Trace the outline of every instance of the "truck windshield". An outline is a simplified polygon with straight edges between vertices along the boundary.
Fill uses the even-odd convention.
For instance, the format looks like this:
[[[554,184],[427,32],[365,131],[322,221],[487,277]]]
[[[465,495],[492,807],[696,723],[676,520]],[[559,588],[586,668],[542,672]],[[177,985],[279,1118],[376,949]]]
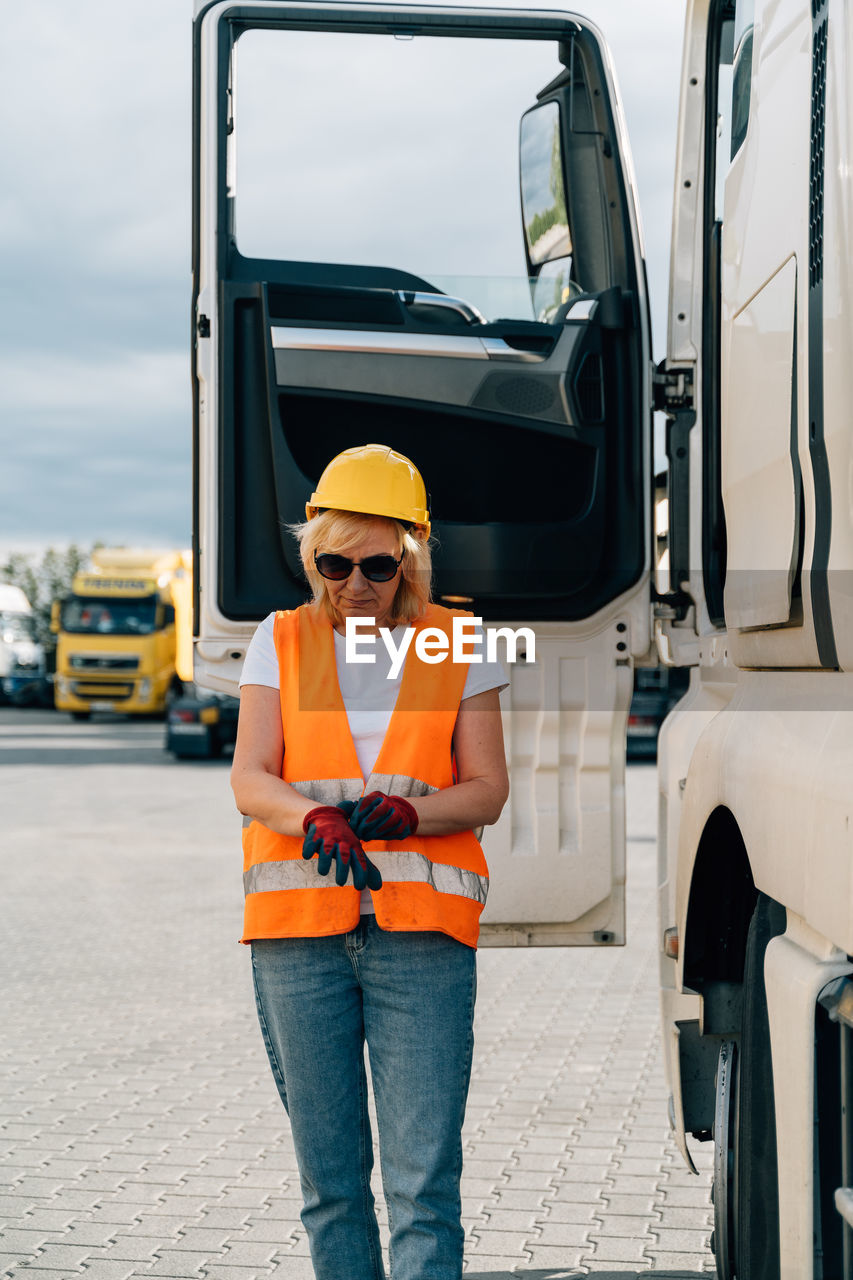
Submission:
[[[0,611],[0,638],[7,643],[24,640],[35,641],[36,637],[35,633],[34,620],[30,615],[18,613]]]
[[[62,629],[67,633],[78,634],[143,635],[152,634],[156,628],[157,614],[157,596],[152,596],[135,599],[102,597],[90,598],[74,596],[63,603],[61,618]]]

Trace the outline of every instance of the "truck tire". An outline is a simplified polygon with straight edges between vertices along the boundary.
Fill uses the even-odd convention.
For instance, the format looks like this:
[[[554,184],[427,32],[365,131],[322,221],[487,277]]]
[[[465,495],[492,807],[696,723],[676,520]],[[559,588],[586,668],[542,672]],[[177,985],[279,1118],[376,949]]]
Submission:
[[[90,711],[72,711],[70,713],[72,720],[81,722],[88,721],[91,715]]]
[[[717,1123],[715,1131],[714,1246],[719,1280],[779,1280],[779,1219],[775,1105],[772,1072],[772,1060],[764,972],[765,951],[770,940],[786,930],[786,909],[763,894],[759,894],[748,932],[744,972],[742,1021],[739,1043],[725,1042],[721,1047],[717,1084]]]

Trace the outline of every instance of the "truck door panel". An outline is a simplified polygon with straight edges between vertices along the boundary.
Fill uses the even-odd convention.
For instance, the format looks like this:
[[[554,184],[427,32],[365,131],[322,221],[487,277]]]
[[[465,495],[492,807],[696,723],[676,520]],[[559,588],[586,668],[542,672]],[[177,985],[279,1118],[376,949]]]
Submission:
[[[573,15],[502,11],[270,3],[198,5],[196,25],[196,311],[197,531],[202,569],[197,616],[197,680],[231,690],[251,627],[271,610],[301,605],[307,591],[291,532],[329,459],[347,447],[377,440],[409,456],[427,479],[434,536],[434,595],[493,622],[531,626],[537,635],[537,660],[514,664],[503,700],[513,799],[486,844],[495,889],[484,920],[488,937],[515,944],[621,940],[624,935],[624,730],[631,693],[631,658],[649,645],[650,473],[649,332],[644,270],[626,146],[605,48],[593,27]],[[276,164],[262,159],[287,130],[287,112],[272,111],[276,126],[255,145],[241,123],[241,41],[261,35],[300,39],[300,60],[308,56],[307,32],[318,51],[317,86],[361,66],[379,36],[391,80],[378,86],[375,153],[351,157],[339,148],[335,118],[313,150],[298,136],[293,153],[293,203],[311,208],[300,176],[333,164],[335,215],[322,235],[307,221],[300,236],[279,235],[270,208],[290,219],[286,187],[241,213],[242,161],[260,185]],[[458,87],[480,123],[462,165],[481,171],[492,133],[500,134],[510,227],[502,250],[516,277],[463,272],[498,225],[469,183],[464,200],[436,210],[438,229],[406,242],[405,214],[419,214],[405,186],[416,182],[420,147],[438,173],[457,147],[443,99]],[[429,76],[425,119],[410,126],[416,146],[389,151],[392,170],[383,169],[392,105],[403,111],[391,35],[420,40],[426,51],[459,45],[469,59],[454,81]],[[518,148],[528,127],[552,148],[536,213],[518,208]],[[366,228],[358,200],[367,198],[365,167],[385,193]],[[519,90],[514,62],[537,69]],[[504,93],[515,94],[512,121],[498,109]],[[311,125],[314,98],[295,128]],[[340,121],[354,147],[358,134]]]
[[[620,546],[642,517],[642,498],[617,481],[611,454],[631,450],[626,393],[631,376],[618,349],[619,332],[601,327],[593,314],[560,326],[482,325],[461,333],[401,324],[398,329],[285,323],[270,315],[270,286],[261,285],[250,293],[240,285],[231,296],[235,384],[233,465],[223,472],[223,512],[262,541],[277,529],[282,576],[271,575],[269,561],[253,558],[255,572],[224,561],[220,606],[229,617],[255,617],[282,602],[298,602],[304,593],[295,546],[285,526],[304,518],[304,504],[327,460],[337,452],[369,438],[382,440],[410,456],[428,474],[439,548],[435,561],[440,594],[466,595],[486,617],[586,616],[643,571],[637,555],[620,557]],[[272,478],[277,519],[252,496],[260,460]]]

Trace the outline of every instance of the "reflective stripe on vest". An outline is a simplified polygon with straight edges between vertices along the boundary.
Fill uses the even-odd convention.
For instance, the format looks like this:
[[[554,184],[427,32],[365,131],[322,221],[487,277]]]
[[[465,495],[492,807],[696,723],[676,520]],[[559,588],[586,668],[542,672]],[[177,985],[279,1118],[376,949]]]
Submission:
[[[416,798],[453,785],[451,742],[469,664],[425,664],[410,646],[398,697],[374,771],[365,784],[362,778],[337,679],[333,630],[322,608],[312,605],[276,616],[274,635],[279,664],[284,752],[281,778],[318,804],[336,804],[374,790]],[[372,895],[378,924],[389,931],[438,930],[475,947],[488,886],[488,873],[483,853],[472,831],[449,835],[366,842],[365,849],[381,871],[384,886]],[[251,819],[244,831],[244,882],[247,901],[243,942],[262,937],[321,936],[351,930],[358,923],[360,896],[350,883],[337,887],[333,876],[319,877],[316,860],[302,860],[302,837],[282,836]],[[433,604],[414,627],[437,627],[450,635],[453,613]],[[309,654],[309,662],[300,662],[300,654]]]
[[[407,850],[399,850],[394,852],[373,852],[370,856],[381,872],[384,882],[428,884],[441,893],[464,897],[484,905],[488,889],[488,879],[457,867],[434,863],[422,854]],[[255,864],[243,874],[245,894],[274,891],[286,891],[309,888],[337,888],[333,876],[319,876],[316,860],[307,861],[301,858],[298,862],[292,859]]]

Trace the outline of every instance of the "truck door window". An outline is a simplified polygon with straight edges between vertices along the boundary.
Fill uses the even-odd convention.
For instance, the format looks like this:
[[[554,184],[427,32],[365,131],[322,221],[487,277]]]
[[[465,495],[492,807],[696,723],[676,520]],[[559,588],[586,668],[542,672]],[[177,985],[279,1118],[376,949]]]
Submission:
[[[236,241],[243,256],[393,267],[427,279],[436,289],[470,303],[488,320],[503,317],[534,319],[520,225],[517,159],[518,122],[541,88],[561,70],[552,45],[538,41],[490,41],[487,55],[480,54],[482,41],[416,37],[405,41],[388,35],[249,30],[237,42],[234,62]]]
[[[433,289],[463,303],[459,308],[418,305],[418,319],[452,325],[549,318],[553,299],[632,282],[617,278],[620,250],[603,274],[606,232],[585,225],[573,258],[560,146],[560,112],[555,101],[535,105],[545,93],[572,79],[579,120],[570,126],[585,135],[583,154],[594,158],[600,143],[579,55],[568,72],[554,43],[536,40],[488,40],[433,37],[402,40],[389,35],[248,29],[237,39],[231,63],[231,130],[228,141],[228,186],[235,246],[243,258],[393,269],[427,281]],[[526,147],[547,147],[545,174],[557,187],[523,191],[524,226],[519,202],[518,132]],[[585,188],[572,197],[587,219],[603,218],[587,157],[575,175]],[[548,263],[549,299],[533,298],[541,264]],[[537,232],[536,255],[525,254],[525,233]]]
[[[750,104],[754,18],[754,0],[737,0],[735,14],[733,83],[732,93],[731,154],[732,160],[746,137]]]

